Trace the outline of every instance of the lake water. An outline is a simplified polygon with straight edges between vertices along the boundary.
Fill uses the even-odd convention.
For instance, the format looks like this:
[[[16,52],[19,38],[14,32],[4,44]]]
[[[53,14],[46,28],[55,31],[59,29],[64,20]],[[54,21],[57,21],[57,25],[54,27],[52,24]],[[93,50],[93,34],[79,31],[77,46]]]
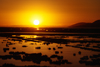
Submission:
[[[0,66],[35,66],[33,65],[38,66],[43,67],[41,66],[52,67],[99,67],[100,65],[100,38],[99,33],[72,33],[54,32],[11,32],[5,32],[7,33],[1,32],[0,34],[4,34],[2,35],[0,35]],[[10,35],[7,35],[8,34]]]

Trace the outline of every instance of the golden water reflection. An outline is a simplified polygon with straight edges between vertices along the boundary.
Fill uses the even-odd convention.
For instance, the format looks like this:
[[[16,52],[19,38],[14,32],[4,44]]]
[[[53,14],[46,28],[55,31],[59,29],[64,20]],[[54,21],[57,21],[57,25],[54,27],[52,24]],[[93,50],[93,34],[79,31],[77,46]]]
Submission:
[[[100,54],[100,38],[96,38],[95,36],[95,38],[86,36],[81,37],[79,36],[73,36],[57,35],[40,35],[42,36],[34,35],[12,35],[12,37],[0,37],[0,64],[1,62],[0,66],[5,63],[9,63],[9,61],[14,61],[13,64],[18,65],[19,65],[18,62],[14,56],[13,59],[8,59],[4,61],[2,58],[1,60],[2,56],[4,57],[9,55],[12,56],[8,53],[11,52],[19,53],[21,52],[25,52],[25,54],[19,54],[21,55],[21,59],[18,59],[22,61],[20,61],[20,65],[22,64],[24,67],[24,61],[23,63],[22,59],[26,60],[25,64],[30,65],[39,65],[43,66],[44,65],[49,66],[47,65],[52,66],[58,66],[55,62],[58,62],[58,60],[61,64],[60,66],[59,64],[59,67],[65,66],[63,67],[69,66],[73,67],[74,66],[79,66],[79,67],[83,65],[79,63],[80,58],[85,57],[83,56],[87,56],[89,57],[90,59],[88,60],[89,62],[90,60],[91,59],[90,57],[91,56]],[[48,58],[52,59],[48,61],[41,60],[41,59],[38,61],[42,63],[39,64],[35,61],[32,62],[32,60],[29,64],[29,61],[23,57],[29,58],[31,61],[32,59],[28,57],[32,57],[31,54],[34,54],[35,52],[35,54],[40,53],[41,55],[40,57],[46,56],[44,58],[48,57]],[[67,59],[67,60],[73,64],[62,64],[63,63],[61,62]],[[60,62],[58,57],[63,57],[63,59],[60,59]],[[58,56],[54,58],[50,58],[52,56]],[[88,67],[85,64],[85,62],[83,66],[84,67]],[[6,49],[7,47],[7,51]],[[33,59],[35,59],[34,57]],[[98,67],[97,65],[96,67]],[[50,64],[51,63],[53,64]]]

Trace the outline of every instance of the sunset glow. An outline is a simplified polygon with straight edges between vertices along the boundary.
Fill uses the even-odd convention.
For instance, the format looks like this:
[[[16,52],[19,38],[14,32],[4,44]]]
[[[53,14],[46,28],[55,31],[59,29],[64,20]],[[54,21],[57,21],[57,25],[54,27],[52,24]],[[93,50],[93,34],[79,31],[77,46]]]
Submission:
[[[23,0],[3,0],[1,1],[0,2],[0,26],[30,26],[34,27],[32,25],[36,26],[37,24],[40,27],[66,27],[79,22],[90,22],[90,23],[96,20],[100,19],[100,7],[99,0],[54,0],[52,3],[52,0]],[[42,23],[34,22],[34,20],[40,20],[38,21]]]
[[[35,20],[34,23],[34,25],[39,25],[39,21],[37,20]]]

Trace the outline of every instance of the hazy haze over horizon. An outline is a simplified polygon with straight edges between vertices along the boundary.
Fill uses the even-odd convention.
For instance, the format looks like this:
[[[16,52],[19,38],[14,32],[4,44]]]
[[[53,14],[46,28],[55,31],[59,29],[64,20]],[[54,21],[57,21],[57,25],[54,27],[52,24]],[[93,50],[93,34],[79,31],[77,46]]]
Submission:
[[[91,23],[99,19],[100,19],[100,0],[0,0],[0,26],[25,26],[23,25],[28,26],[36,26],[33,23],[34,20],[38,20],[40,21],[40,25],[39,23],[38,27],[66,27],[79,22],[89,22]]]

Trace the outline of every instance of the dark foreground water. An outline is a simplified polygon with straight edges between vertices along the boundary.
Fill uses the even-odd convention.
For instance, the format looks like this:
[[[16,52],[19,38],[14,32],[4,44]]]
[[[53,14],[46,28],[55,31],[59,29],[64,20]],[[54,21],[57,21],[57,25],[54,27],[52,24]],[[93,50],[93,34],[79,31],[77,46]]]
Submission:
[[[9,32],[3,33],[3,31],[0,35],[0,66],[7,66],[5,67],[11,66],[15,67],[16,66],[29,66],[44,67],[42,66],[51,67],[99,67],[100,65],[100,38],[99,33],[70,33],[52,32],[30,32],[32,33],[26,32],[27,33],[19,32],[21,33],[17,32]]]

